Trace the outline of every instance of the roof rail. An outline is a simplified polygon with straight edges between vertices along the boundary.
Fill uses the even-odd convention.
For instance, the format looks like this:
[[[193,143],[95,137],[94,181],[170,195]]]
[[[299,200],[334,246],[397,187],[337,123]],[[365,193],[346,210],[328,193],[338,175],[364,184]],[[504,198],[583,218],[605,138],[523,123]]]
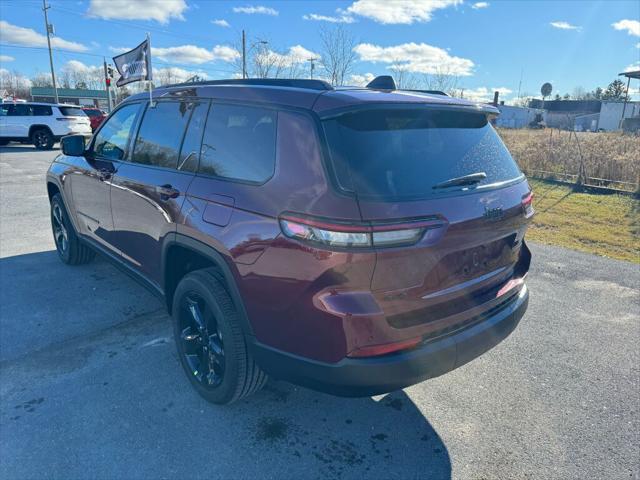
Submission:
[[[449,96],[448,94],[442,91],[436,90],[432,90],[412,89],[401,89],[404,91],[414,92],[431,94],[434,95]]]
[[[327,82],[322,80],[312,79],[297,79],[275,78],[251,78],[247,79],[232,79],[212,80],[192,82],[188,82],[166,85],[160,88],[183,86],[194,86],[237,85],[264,86],[274,86],[298,88],[314,90],[321,90],[323,91],[335,89]]]

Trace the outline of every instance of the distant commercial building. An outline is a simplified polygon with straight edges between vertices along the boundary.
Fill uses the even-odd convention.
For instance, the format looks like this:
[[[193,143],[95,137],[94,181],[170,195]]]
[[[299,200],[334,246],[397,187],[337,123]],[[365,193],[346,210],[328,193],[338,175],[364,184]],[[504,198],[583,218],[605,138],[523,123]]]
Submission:
[[[57,88],[60,103],[66,103],[85,106],[89,106],[106,109],[108,103],[106,90],[75,89]],[[50,87],[31,87],[31,101],[38,102],[55,103],[54,89]]]

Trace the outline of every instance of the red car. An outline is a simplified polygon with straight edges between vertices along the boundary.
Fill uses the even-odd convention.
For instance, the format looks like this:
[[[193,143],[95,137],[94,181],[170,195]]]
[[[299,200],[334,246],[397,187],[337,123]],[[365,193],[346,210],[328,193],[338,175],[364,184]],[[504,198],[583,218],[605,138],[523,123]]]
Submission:
[[[106,112],[96,108],[89,108],[91,107],[84,108],[83,106],[83,110],[89,118],[92,131],[95,131],[102,122],[107,116]]]

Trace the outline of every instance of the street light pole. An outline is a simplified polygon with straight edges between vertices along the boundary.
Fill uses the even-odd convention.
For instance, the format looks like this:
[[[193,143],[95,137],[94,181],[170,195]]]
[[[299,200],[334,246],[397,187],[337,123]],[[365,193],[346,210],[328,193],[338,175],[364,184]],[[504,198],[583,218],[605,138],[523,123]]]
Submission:
[[[315,66],[314,61],[315,63],[315,59],[316,58],[312,57],[307,60],[310,62],[310,78],[313,79],[314,68]]]
[[[45,26],[47,37],[48,50],[49,54],[51,73],[53,87],[55,100],[56,103],[59,103],[58,93],[56,84],[55,73],[52,54],[50,38],[51,26],[48,21],[47,11],[50,7],[46,5],[46,0],[43,0],[43,7],[45,22]]]

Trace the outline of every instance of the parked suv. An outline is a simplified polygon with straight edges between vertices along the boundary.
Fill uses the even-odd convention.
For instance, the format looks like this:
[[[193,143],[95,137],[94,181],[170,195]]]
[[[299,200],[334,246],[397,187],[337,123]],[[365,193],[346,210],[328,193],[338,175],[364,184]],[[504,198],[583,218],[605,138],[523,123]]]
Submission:
[[[530,186],[487,119],[498,112],[493,107],[437,95],[393,90],[393,84],[367,88],[338,89],[318,80],[231,80],[175,85],[154,90],[152,104],[145,93],[128,98],[103,123],[85,148],[83,136],[64,137],[61,155],[54,160],[47,175],[53,232],[59,257],[68,265],[89,262],[100,251],[162,297],[172,315],[179,358],[190,382],[205,399],[217,403],[229,403],[262,388],[269,375],[323,391],[346,396],[372,395],[399,389],[455,369],[496,345],[513,331],[528,306],[528,291],[524,281],[531,258],[523,237],[533,212]]]
[[[88,136],[92,134],[89,119],[80,107],[73,105],[38,103],[2,103],[0,107],[0,145],[5,145],[12,141],[16,141],[24,143],[32,143],[37,149],[44,150],[51,149],[60,138],[66,135],[78,134]]]

